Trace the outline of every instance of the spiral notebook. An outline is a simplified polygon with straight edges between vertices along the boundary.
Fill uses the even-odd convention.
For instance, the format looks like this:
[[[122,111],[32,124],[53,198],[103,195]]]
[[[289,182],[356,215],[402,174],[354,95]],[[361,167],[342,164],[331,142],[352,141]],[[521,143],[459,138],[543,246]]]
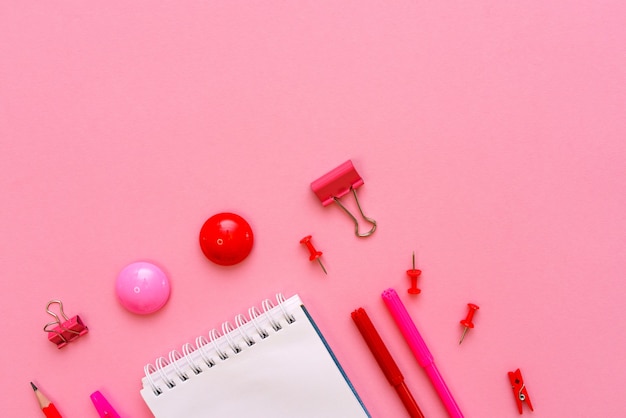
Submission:
[[[246,418],[252,417],[351,418],[371,417],[298,295],[286,299],[279,293],[275,303],[267,299],[258,307],[249,308],[247,316],[240,314],[234,318],[234,325],[229,321],[222,323],[221,332],[212,329],[207,336],[196,337],[195,344],[186,343],[180,351],[172,350],[167,357],[161,357],[144,368],[145,376],[142,380],[141,396],[156,418],[200,418],[213,417]]]

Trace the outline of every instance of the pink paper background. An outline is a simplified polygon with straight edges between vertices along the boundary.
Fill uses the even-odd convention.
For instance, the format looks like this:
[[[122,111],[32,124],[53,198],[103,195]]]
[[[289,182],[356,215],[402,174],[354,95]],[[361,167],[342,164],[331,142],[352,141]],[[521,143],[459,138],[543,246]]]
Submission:
[[[100,389],[124,417],[150,417],[138,393],[144,365],[279,291],[303,297],[374,418],[405,416],[404,409],[367,350],[349,315],[354,308],[365,307],[388,345],[427,418],[446,416],[441,403],[389,317],[379,295],[388,286],[399,290],[466,417],[518,417],[506,373],[521,367],[537,417],[624,417],[623,383],[626,377],[626,264],[626,8],[621,1],[484,2],[398,1],[44,1],[10,0],[0,3],[0,263],[3,329],[0,389],[2,417],[41,417],[28,382],[34,380],[67,417],[97,417],[88,394]],[[114,278],[125,265],[136,260],[154,260],[170,274],[173,290],[170,301],[159,313],[144,318],[126,312],[114,298]],[[249,219],[257,238],[250,257],[235,268],[221,268],[203,259],[196,237],[205,218],[222,211],[234,211]],[[358,190],[365,212],[380,223],[372,238],[356,239],[350,219],[336,206],[323,208],[309,188],[310,182],[350,158],[366,183]],[[91,333],[59,351],[41,330],[49,318],[44,307],[49,299],[61,298],[69,315],[81,314]],[[412,250],[416,251],[422,294],[412,298],[406,292]],[[298,242],[307,233],[324,255],[328,278]],[[481,306],[463,346],[457,345],[469,301]]]

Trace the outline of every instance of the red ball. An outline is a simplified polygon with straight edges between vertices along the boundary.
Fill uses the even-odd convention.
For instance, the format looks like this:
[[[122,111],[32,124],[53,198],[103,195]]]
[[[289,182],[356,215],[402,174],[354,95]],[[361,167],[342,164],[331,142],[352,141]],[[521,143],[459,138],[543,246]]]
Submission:
[[[209,218],[204,224],[201,229],[199,238],[201,250],[209,260],[219,265],[228,266],[236,264],[242,261],[247,257],[251,250],[253,245],[253,233],[251,228],[247,221],[237,214],[231,213],[219,213]]]

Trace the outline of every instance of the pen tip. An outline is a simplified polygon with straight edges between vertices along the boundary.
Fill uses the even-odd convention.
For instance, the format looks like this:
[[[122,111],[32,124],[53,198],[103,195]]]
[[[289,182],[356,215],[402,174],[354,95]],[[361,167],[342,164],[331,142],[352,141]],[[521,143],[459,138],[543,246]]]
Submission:
[[[32,389],[35,391],[38,389],[34,383],[32,382],[30,382]]]

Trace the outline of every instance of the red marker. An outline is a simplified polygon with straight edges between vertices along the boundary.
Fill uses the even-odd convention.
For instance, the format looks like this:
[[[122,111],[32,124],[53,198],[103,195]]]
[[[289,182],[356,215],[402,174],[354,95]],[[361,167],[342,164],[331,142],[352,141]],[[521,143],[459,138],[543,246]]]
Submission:
[[[351,313],[352,318],[376,360],[389,382],[397,392],[409,414],[413,418],[423,418],[424,416],[405,383],[404,378],[398,367],[374,326],[366,312],[362,307]]]
[[[44,394],[30,381],[32,387],[34,391],[40,406],[46,418],[62,418],[62,417],[56,408]]]

